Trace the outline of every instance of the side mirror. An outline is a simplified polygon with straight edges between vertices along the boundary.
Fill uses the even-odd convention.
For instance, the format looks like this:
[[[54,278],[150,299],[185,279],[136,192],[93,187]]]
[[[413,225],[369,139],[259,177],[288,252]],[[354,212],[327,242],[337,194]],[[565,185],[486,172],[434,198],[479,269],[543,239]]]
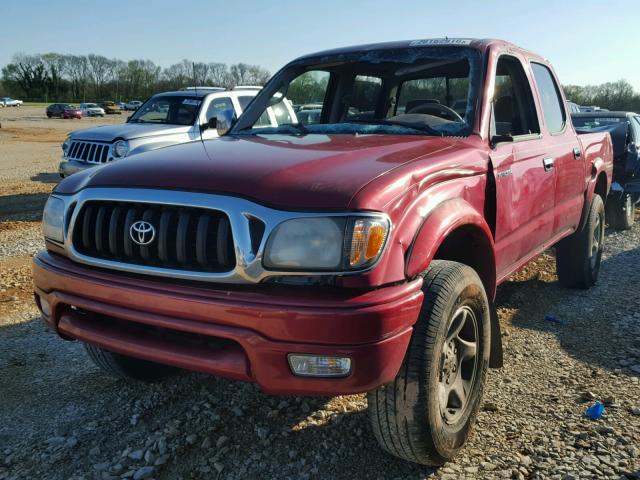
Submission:
[[[492,135],[490,142],[493,148],[494,147],[498,144],[501,143],[513,142],[514,138],[510,135],[494,135],[493,137]]]
[[[233,109],[225,109],[209,120],[208,124],[210,128],[215,128],[219,136],[225,136],[232,127],[235,121],[235,113]]]
[[[201,125],[201,131],[204,131],[210,129],[216,129],[217,127],[217,117],[213,117],[209,118],[207,123]]]

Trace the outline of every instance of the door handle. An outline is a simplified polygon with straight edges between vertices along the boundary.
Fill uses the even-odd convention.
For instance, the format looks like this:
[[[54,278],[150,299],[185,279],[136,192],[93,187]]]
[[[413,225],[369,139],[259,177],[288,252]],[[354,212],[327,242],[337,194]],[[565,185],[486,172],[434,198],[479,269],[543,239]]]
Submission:
[[[544,159],[543,157],[543,162],[544,170],[547,171],[547,172],[552,170],[554,166],[554,159],[550,157],[545,157]]]
[[[573,154],[575,159],[579,159],[581,156],[581,152],[580,148],[576,147],[574,147],[573,150]]]

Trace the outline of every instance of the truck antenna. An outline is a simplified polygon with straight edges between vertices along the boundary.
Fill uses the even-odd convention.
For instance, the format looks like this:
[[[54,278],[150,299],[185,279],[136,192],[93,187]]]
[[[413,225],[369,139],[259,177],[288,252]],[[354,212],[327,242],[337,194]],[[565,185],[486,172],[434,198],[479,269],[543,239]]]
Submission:
[[[196,73],[195,62],[192,62],[193,81],[194,85],[194,89],[196,97],[196,101],[200,101],[200,106],[204,103],[198,99],[198,93],[197,80]],[[201,142],[203,143],[202,130],[202,126],[199,122],[199,118],[198,119],[197,117],[198,129],[199,133]]]

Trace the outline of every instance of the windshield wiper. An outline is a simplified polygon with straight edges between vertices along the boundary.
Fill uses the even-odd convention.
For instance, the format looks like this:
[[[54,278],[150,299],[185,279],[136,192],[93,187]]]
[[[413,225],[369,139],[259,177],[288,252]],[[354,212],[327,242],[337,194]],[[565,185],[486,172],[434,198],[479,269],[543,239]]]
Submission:
[[[349,123],[354,123],[376,125],[398,126],[406,128],[412,129],[423,132],[428,133],[435,136],[444,136],[443,133],[438,131],[426,124],[417,125],[412,123],[391,120],[385,119],[381,119],[363,120],[357,119],[355,120],[348,120]]]

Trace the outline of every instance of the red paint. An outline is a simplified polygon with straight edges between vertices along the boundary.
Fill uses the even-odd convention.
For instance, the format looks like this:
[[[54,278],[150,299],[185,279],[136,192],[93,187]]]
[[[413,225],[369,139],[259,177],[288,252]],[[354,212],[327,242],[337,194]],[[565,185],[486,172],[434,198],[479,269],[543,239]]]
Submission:
[[[578,228],[600,178],[608,192],[613,167],[611,142],[607,133],[577,136],[569,120],[563,132],[550,136],[540,112],[540,101],[529,62],[548,63],[536,55],[499,40],[473,41],[486,60],[484,81],[472,135],[466,138],[372,135],[323,135],[229,138],[162,149],[71,176],[55,189],[62,194],[98,186],[145,187],[193,190],[239,195],[281,209],[366,210],[386,212],[394,226],[379,264],[368,273],[340,278],[338,288],[200,285],[107,272],[74,264],[62,257],[60,249],[53,246],[34,260],[35,289],[54,303],[52,318],[45,319],[64,336],[86,340],[116,351],[220,375],[257,382],[268,393],[337,394],[368,390],[393,379],[398,370],[422,303],[421,280],[410,280],[427,268],[444,242],[462,230],[471,233],[463,248],[471,252],[490,297],[495,294],[495,287],[529,260]],[[494,71],[500,54],[511,54],[522,63],[534,95],[541,131],[537,139],[491,146],[489,140]],[[235,343],[211,357],[131,335],[126,328],[112,331],[95,321],[84,321],[64,306],[74,305],[94,313],[145,324],[228,339]],[[351,356],[354,361],[354,374],[341,380],[303,379],[292,375],[286,362],[287,352],[310,352]],[[541,159],[548,156],[557,160],[553,172],[545,172]],[[579,159],[573,156],[574,147],[582,151]]]
[[[46,322],[61,335],[94,343],[110,350],[176,366],[242,380],[256,381],[267,393],[340,394],[366,391],[392,379],[400,365],[422,302],[421,280],[371,291],[294,289],[290,287],[246,288],[215,288],[166,282],[104,273],[79,266],[58,255],[41,252],[34,260],[35,291],[50,303],[53,312]],[[107,317],[114,317],[125,321],[234,341],[238,345],[211,353],[167,344],[111,326]],[[353,363],[353,374],[346,378],[329,380],[300,378],[291,375],[285,355],[297,352],[351,356]],[[82,318],[71,307],[97,314],[98,318]]]

